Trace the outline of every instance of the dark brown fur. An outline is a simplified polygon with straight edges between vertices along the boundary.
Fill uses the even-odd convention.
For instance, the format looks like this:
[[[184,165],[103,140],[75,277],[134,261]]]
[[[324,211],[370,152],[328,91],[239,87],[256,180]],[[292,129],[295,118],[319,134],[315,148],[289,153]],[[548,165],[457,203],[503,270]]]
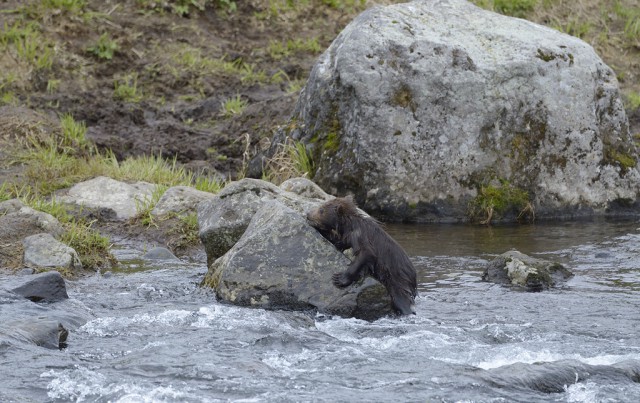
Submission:
[[[415,313],[414,303],[417,292],[417,282],[415,269],[404,250],[379,226],[375,220],[359,212],[355,204],[351,198],[335,198],[308,212],[307,219],[322,235],[341,251],[351,248],[355,256],[354,260],[344,272],[335,273],[332,278],[335,286],[341,288],[346,287],[359,280],[364,275],[370,275],[384,285],[390,296],[395,309],[402,314],[408,314]]]

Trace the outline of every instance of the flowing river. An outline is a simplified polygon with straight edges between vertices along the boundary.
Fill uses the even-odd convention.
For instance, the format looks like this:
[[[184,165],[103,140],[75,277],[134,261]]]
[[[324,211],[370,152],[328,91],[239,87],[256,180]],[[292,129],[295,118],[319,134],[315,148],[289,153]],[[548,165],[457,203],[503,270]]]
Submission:
[[[203,255],[194,262],[176,262],[151,267],[130,258],[139,254],[132,246],[122,246],[117,253],[123,264],[116,270],[67,283],[70,300],[50,305],[35,305],[34,311],[55,310],[74,317],[78,326],[71,326],[67,348],[56,350],[0,340],[0,402],[209,402],[228,401],[251,402],[360,402],[631,402],[640,401],[640,222],[593,222],[501,226],[387,225],[388,232],[408,251],[418,269],[420,294],[415,317],[385,318],[374,322],[301,313],[243,308],[218,303],[212,292],[197,287],[206,272]],[[576,274],[563,288],[538,293],[520,292],[481,281],[483,266],[496,255],[513,248],[530,255],[566,264]],[[0,303],[0,320],[13,305]]]

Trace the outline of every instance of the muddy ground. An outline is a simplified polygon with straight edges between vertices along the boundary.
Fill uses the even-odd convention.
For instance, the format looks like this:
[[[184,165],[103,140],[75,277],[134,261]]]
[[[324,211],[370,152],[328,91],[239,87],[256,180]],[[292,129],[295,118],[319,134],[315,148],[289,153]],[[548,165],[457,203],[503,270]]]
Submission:
[[[243,170],[248,157],[267,144],[274,130],[286,122],[315,60],[349,21],[367,7],[401,1],[321,0],[294,1],[282,0],[253,0],[232,2],[228,0],[172,1],[133,0],[119,1],[75,0],[0,0],[0,27],[4,27],[0,60],[0,104],[23,106],[55,116],[68,113],[88,126],[88,138],[103,149],[111,149],[120,160],[132,155],[153,154],[175,159],[198,172],[217,173],[233,180]],[[634,59],[640,52],[640,43],[637,49],[598,46],[609,64],[615,67],[623,86],[636,87],[640,61]],[[531,12],[532,19],[560,28],[567,8],[560,0],[542,13]],[[235,98],[246,106],[235,113],[224,112],[224,101]],[[23,56],[18,48],[27,44],[35,48],[35,56]],[[638,113],[629,111],[634,132],[640,132]],[[594,7],[593,1],[581,5]]]
[[[153,154],[176,159],[199,171],[217,171],[227,178],[234,178],[241,170],[247,154],[264,144],[278,126],[288,119],[298,93],[316,58],[355,15],[369,5],[359,1],[236,1],[234,10],[224,1],[101,1],[67,0],[66,4],[79,3],[79,8],[54,5],[65,3],[59,0],[1,1],[0,26],[5,26],[5,33],[14,27],[18,30],[32,25],[40,51],[52,50],[52,66],[45,68],[36,67],[38,60],[25,60],[11,45],[0,59],[0,67],[14,72],[1,80],[4,104],[21,105],[53,115],[68,113],[88,126],[87,137],[103,149],[111,149],[120,160],[132,155]],[[235,114],[225,113],[222,103],[237,96],[246,106]],[[114,43],[116,48],[111,57],[92,51],[102,36],[107,39],[102,43]],[[192,4],[206,5],[202,11]]]

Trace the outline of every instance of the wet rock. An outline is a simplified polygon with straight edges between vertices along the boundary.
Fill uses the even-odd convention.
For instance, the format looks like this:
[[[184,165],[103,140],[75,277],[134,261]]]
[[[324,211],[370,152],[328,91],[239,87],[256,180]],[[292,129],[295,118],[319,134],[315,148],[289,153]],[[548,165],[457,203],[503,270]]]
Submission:
[[[485,268],[482,278],[483,280],[500,284],[515,286],[530,291],[540,291],[555,287],[560,285],[573,276],[571,272],[561,264],[531,257],[515,250],[504,253],[489,263]]]
[[[82,264],[76,251],[68,246],[58,241],[47,233],[42,233],[27,237],[23,240],[24,248],[24,265],[32,267],[60,267],[74,270],[78,270],[82,269]]]
[[[470,375],[491,384],[506,388],[515,388],[528,389],[549,394],[566,392],[568,385],[587,382],[592,379],[602,379],[615,380],[620,383],[629,382],[637,382],[640,378],[640,362],[636,360],[623,361],[609,365],[591,365],[575,360],[561,360],[552,362],[537,362],[532,364],[522,363],[516,363],[485,371],[478,372]]]
[[[66,289],[66,285],[64,279],[57,270],[24,277],[20,279],[24,283],[17,286],[10,291],[34,302],[58,302],[69,298]]]
[[[21,341],[31,343],[43,347],[51,349],[65,348],[68,335],[68,331],[59,321],[42,318],[30,318],[23,320],[18,320],[6,323],[0,328],[0,335],[2,334]]]
[[[142,257],[142,259],[149,260],[179,260],[171,251],[166,248],[162,247],[154,247],[145,253]]]
[[[306,310],[316,310],[323,313],[372,319],[391,313],[390,302],[384,287],[373,279],[368,279],[358,285],[341,290],[333,286],[331,276],[334,272],[345,269],[349,260],[312,228],[300,214],[277,200],[272,200],[264,203],[253,217],[241,238],[228,252],[213,263],[203,281],[204,285],[214,288],[219,299],[233,304],[271,309]]]
[[[124,220],[132,218],[137,214],[137,204],[150,199],[157,185],[141,181],[131,184],[122,182],[106,177],[101,176],[90,180],[76,184],[63,194],[58,196],[58,200],[67,203],[94,209],[107,209],[113,211],[117,220]]]
[[[170,213],[182,213],[196,211],[197,205],[201,202],[213,198],[214,194],[202,191],[186,186],[176,186],[168,189],[167,190],[160,199],[152,211],[151,214],[158,216]]]
[[[266,181],[246,178],[229,184],[213,198],[198,204],[198,214],[199,234],[207,255],[208,265],[228,251],[241,237],[255,213],[268,201],[278,200],[301,214],[321,201],[321,200],[308,197],[284,190]],[[316,189],[308,183],[304,186],[292,186],[303,193],[312,194],[321,194],[321,190]]]
[[[299,98],[293,118],[298,128],[277,134],[272,143],[272,151],[289,136],[308,145],[317,167],[313,180],[333,195],[353,194],[361,208],[386,221],[446,222],[468,220],[468,203],[480,194],[481,187],[503,182],[527,195],[537,218],[563,216],[616,215],[625,210],[640,216],[640,178],[637,149],[630,134],[615,74],[596,54],[592,47],[579,39],[530,22],[485,11],[464,0],[418,1],[368,9],[349,24],[320,58]]]

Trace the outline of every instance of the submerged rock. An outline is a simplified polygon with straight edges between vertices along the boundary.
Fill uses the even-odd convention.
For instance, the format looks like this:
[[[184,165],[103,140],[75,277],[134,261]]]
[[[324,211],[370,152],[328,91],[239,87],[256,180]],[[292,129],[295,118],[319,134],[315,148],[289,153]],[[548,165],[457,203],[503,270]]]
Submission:
[[[299,127],[278,134],[272,142],[272,153],[287,135],[306,144],[312,152],[317,169],[313,180],[333,195],[354,194],[359,206],[383,220],[429,222],[468,221],[470,204],[495,183],[522,196],[507,201],[504,211],[535,211],[535,217],[640,214],[640,179],[637,150],[629,130],[614,72],[598,57],[591,46],[579,39],[533,23],[483,10],[464,0],[416,1],[368,9],[347,26],[318,60],[299,99],[293,118]],[[486,211],[497,221],[499,205]]]
[[[0,328],[0,333],[23,342],[31,343],[41,347],[52,349],[57,349],[66,347],[66,343],[68,335],[68,331],[59,321],[42,318],[28,318],[30,319],[18,320],[12,322],[4,323]]]
[[[494,283],[514,286],[522,288],[528,291],[540,291],[555,287],[561,284],[573,276],[571,272],[561,264],[531,257],[515,250],[504,253],[489,263],[486,267],[483,274],[482,279]]]
[[[153,260],[155,261],[160,260],[164,261],[169,260],[173,260],[177,261],[179,260],[171,251],[166,248],[162,247],[154,247],[145,253],[141,258],[145,260]]]
[[[390,301],[383,286],[374,280],[368,279],[358,285],[345,289],[339,289],[333,286],[331,279],[332,274],[347,267],[349,260],[307,223],[299,213],[276,200],[265,201],[251,220],[243,235],[228,252],[213,262],[202,284],[214,288],[219,299],[233,304],[271,309],[316,310],[323,313],[372,319],[391,313]]]
[[[198,205],[198,214],[199,234],[207,255],[207,261],[209,265],[217,258],[224,254],[239,240],[256,212],[266,203],[273,200],[278,200],[301,214],[318,203],[330,197],[311,181],[301,178],[284,182],[283,186],[293,191],[286,191],[268,182],[260,180],[247,178],[229,184],[212,199],[204,201]],[[324,197],[321,200],[315,197]]]

